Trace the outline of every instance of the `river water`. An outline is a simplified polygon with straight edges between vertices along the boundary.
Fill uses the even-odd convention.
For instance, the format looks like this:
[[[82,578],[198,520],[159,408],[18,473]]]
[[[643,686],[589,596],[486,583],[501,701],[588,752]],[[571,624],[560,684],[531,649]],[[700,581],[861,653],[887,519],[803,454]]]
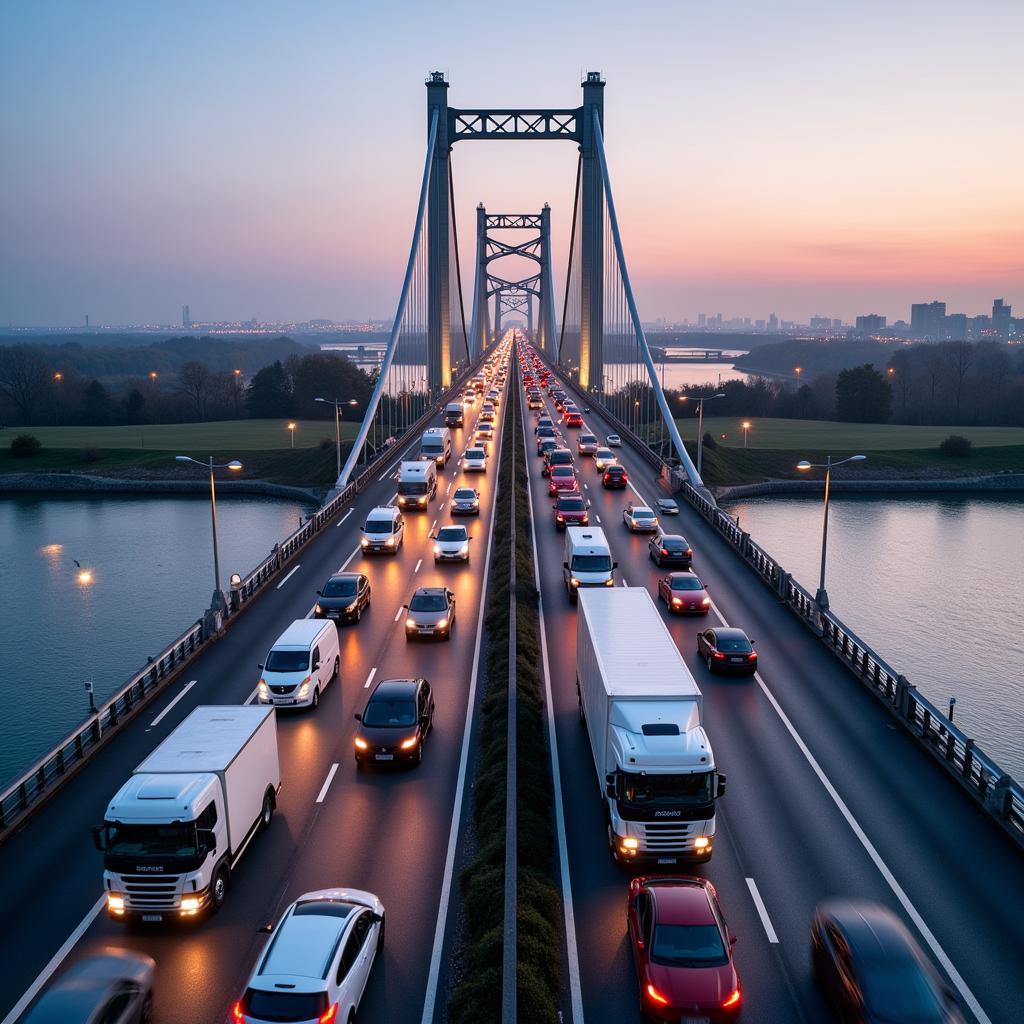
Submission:
[[[943,711],[956,696],[955,721],[1015,778],[1024,781],[1024,630],[1019,608],[1024,589],[1024,496],[990,497],[971,495],[880,497],[837,494],[830,503],[826,584],[833,612]],[[744,499],[724,505],[746,531],[812,593],[816,590],[820,565],[822,498],[785,496]]]
[[[151,656],[155,655],[201,615],[214,589],[209,499],[200,497],[134,496],[73,497],[21,496],[0,498],[0,692],[4,710],[0,723],[0,788],[84,719],[88,706],[83,683],[92,678],[99,705]],[[217,502],[223,585],[234,571],[244,574],[265,558],[274,544],[292,532],[309,508],[291,501],[235,496]],[[77,561],[91,576],[90,583],[79,583]]]

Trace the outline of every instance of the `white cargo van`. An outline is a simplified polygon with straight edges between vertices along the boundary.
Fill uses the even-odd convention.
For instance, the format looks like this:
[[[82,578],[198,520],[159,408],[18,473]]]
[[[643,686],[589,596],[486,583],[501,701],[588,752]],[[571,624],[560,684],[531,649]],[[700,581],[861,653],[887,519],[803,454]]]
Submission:
[[[262,673],[258,688],[259,703],[281,707],[318,706],[321,693],[338,674],[340,665],[340,651],[337,627],[333,620],[301,619],[293,622],[277,640],[260,666]]]
[[[452,453],[451,434],[450,430],[447,426],[438,428],[429,428],[422,434],[420,451],[422,460],[431,460],[441,467],[445,466],[450,458]]]
[[[567,595],[572,602],[576,604],[579,589],[589,587],[614,587],[614,571],[618,565],[612,559],[609,545],[601,527],[583,527],[567,527],[566,532],[563,567],[563,576]]]
[[[426,509],[431,499],[435,496],[437,489],[437,467],[434,461],[402,461],[400,465],[399,473],[398,496],[399,507],[403,509]]]
[[[404,518],[399,510],[391,506],[378,506],[371,510],[361,530],[363,535],[361,539],[361,548],[364,553],[377,552],[397,553],[404,543]]]
[[[447,427],[460,427],[464,425],[464,409],[462,401],[457,401],[446,404],[444,413],[445,423]]]

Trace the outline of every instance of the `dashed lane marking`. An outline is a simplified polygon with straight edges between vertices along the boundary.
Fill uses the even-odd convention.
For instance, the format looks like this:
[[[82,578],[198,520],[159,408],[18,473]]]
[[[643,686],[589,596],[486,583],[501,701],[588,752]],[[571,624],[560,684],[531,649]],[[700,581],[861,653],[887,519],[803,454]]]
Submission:
[[[339,767],[339,763],[333,763],[330,769],[323,785],[315,801],[318,805],[323,802]]]
[[[281,589],[288,581],[295,572],[301,567],[301,563],[294,566],[287,574],[277,585],[276,589]]]
[[[185,696],[198,681],[194,679],[187,683],[179,693],[157,716],[151,723],[150,728],[157,726],[163,719]]]
[[[769,943],[778,944],[779,940],[769,916],[766,907],[757,887],[755,880],[748,876],[745,880],[767,936]]]

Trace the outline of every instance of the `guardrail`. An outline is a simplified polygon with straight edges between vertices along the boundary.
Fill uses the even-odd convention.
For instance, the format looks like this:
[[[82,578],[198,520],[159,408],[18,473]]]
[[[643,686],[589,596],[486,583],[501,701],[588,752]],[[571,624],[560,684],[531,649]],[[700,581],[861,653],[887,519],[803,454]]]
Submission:
[[[219,634],[206,634],[202,618],[193,624],[134,675],[109,699],[0,793],[0,844],[74,774],[132,717],[186,668]],[[438,409],[433,404],[393,444],[381,450],[358,477],[273,548],[269,556],[229,590],[229,615],[224,625],[230,626],[272,578],[362,491],[381,467],[396,457],[400,449],[429,423]],[[476,370],[483,360],[483,356],[439,397],[441,407]]]

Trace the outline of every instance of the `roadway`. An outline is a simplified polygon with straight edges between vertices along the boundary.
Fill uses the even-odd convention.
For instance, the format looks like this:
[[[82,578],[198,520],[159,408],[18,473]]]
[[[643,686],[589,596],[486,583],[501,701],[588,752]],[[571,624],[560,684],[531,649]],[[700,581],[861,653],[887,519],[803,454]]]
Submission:
[[[737,943],[745,1021],[816,1024],[833,1019],[811,978],[809,926],[815,904],[834,894],[877,899],[901,915],[979,1021],[1010,1024],[1024,1015],[1024,981],[1019,970],[1024,912],[1024,863],[1006,838],[896,725],[877,701],[813,638],[697,514],[680,501],[680,516],[666,522],[693,545],[695,571],[708,586],[714,606],[707,619],[671,616],[660,601],[658,607],[704,695],[704,720],[720,769],[728,774],[728,792],[719,804],[716,850],[709,864],[688,869],[713,880]],[[565,821],[564,835],[583,1011],[587,1023],[639,1021],[639,997],[624,918],[628,873],[614,864],[607,851],[602,801],[575,694],[575,614],[561,579],[564,537],[556,528],[532,433],[533,417],[526,414],[527,458],[542,602],[546,678],[550,691]],[[624,443],[618,454],[630,475],[632,490],[605,491],[589,457],[576,456],[582,493],[591,501],[591,524],[604,529],[618,567],[618,585],[646,586],[655,598],[659,570],[648,558],[647,535],[630,536],[620,518],[627,501],[651,504],[664,493],[651,466]],[[696,656],[695,635],[706,623],[739,625],[757,640],[761,669],[754,679],[713,676]],[[601,439],[616,429],[594,411],[584,418]],[[566,430],[572,449],[579,431]]]
[[[388,919],[387,944],[370,977],[360,1016],[362,1020],[419,1021],[440,954],[451,874],[448,847],[465,764],[466,731],[476,707],[474,669],[478,659],[485,562],[493,518],[497,451],[487,474],[464,475],[458,463],[481,407],[468,409],[466,429],[453,429],[453,460],[440,472],[438,493],[427,513],[407,513],[404,549],[394,556],[362,557],[359,530],[370,508],[393,502],[398,456],[357,498],[351,509],[299,553],[290,574],[272,582],[231,628],[20,831],[0,848],[0,964],[0,1014],[6,1024],[18,1019],[12,1008],[57,966],[111,945],[145,951],[158,961],[154,1019],[162,1024],[221,1024],[243,989],[265,938],[257,929],[278,919],[285,906],[303,892],[328,886],[350,886],[370,890],[383,899]],[[257,836],[235,870],[233,887],[220,913],[207,920],[161,930],[110,921],[101,905],[101,856],[93,849],[89,829],[102,820],[107,802],[136,765],[199,704],[234,704],[252,700],[259,675],[257,665],[286,624],[311,612],[316,590],[339,567],[368,573],[373,603],[358,625],[340,626],[341,677],[326,688],[317,711],[277,714],[283,789],[271,829]],[[406,771],[356,771],[353,754],[354,712],[362,709],[372,679],[420,675],[432,681],[436,706],[434,725],[420,767]],[[449,523],[448,493],[463,483],[481,490],[480,519],[467,519],[474,538],[470,565],[434,567],[430,534],[434,522]],[[405,641],[403,605],[416,587],[443,584],[456,592],[457,619],[450,642],[412,645]],[[231,529],[229,502],[221,511],[221,529]]]

